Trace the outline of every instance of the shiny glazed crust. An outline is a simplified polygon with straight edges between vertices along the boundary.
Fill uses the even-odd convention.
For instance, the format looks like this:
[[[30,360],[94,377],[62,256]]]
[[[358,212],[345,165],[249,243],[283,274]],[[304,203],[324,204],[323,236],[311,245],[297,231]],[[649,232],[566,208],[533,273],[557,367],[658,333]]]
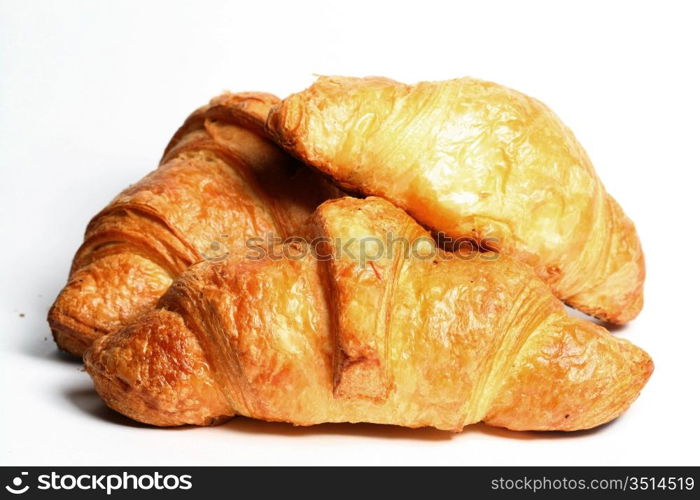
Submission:
[[[572,133],[543,103],[500,85],[471,78],[406,85],[384,78],[320,77],[310,88],[286,98],[271,111],[267,124],[272,136],[291,153],[334,179],[337,184],[351,192],[384,197],[404,209],[425,226],[455,238],[490,239],[489,246],[532,265],[560,299],[586,313],[614,323],[624,323],[634,318],[643,306],[644,257],[634,226],[599,180],[588,157]]]
[[[455,431],[477,421],[516,430],[576,430],[594,427],[619,416],[636,398],[653,370],[653,362],[643,350],[590,322],[567,316],[563,305],[529,267],[505,255],[483,254],[469,260],[438,250],[426,231],[404,212],[381,198],[343,198],[323,203],[314,214],[309,232],[319,242],[314,253],[305,242],[286,247],[288,258],[234,259],[196,264],[175,280],[156,308],[118,332],[99,338],[85,354],[85,366],[106,404],[133,419],[155,425],[209,424],[237,414],[265,420],[310,425],[326,422],[370,422],[415,427],[427,426]],[[371,262],[362,262],[358,257],[369,240],[373,242]]]

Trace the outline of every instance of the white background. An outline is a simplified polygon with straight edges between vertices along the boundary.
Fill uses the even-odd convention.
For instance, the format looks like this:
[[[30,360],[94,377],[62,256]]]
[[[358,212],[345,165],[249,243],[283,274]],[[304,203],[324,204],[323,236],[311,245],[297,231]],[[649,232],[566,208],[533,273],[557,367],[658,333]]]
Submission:
[[[0,464],[141,464],[146,465],[193,464],[698,464],[698,385],[700,369],[699,262],[700,99],[698,13],[691,2],[579,2],[417,2],[262,2],[0,2]],[[282,96],[310,85],[314,74],[383,75],[410,82],[470,75],[499,82],[544,100],[573,129],[589,153],[603,181],[637,225],[647,257],[646,306],[636,321],[613,333],[632,340],[652,354],[657,369],[640,398],[622,418],[595,431],[570,434],[516,433],[476,425],[457,435],[368,425],[330,425],[307,429],[236,419],[221,427],[163,430],[133,424],[102,406],[80,364],[58,355],[44,318],[63,282],[87,221],[119,191],[154,168],[169,137],[189,112],[223,90],[266,90]]]

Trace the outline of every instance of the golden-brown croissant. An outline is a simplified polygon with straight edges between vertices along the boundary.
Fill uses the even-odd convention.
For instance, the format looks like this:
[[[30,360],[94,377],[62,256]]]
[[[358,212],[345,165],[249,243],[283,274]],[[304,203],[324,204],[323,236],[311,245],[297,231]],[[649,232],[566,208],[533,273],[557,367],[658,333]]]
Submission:
[[[290,158],[265,136],[264,122],[270,107],[278,101],[276,97],[261,93],[223,94],[192,114],[175,135],[166,149],[159,168],[121,193],[89,223],[84,241],[74,259],[68,283],[57,298],[49,314],[49,323],[60,348],[75,354],[82,354],[95,338],[118,328],[153,306],[175,277],[191,265],[206,258],[217,258],[227,255],[243,255],[247,238],[271,235],[286,236],[294,232],[296,226],[307,218],[319,202],[336,193],[335,189],[318,175]]]
[[[323,203],[313,215],[311,236],[283,248],[258,259],[229,259],[195,265],[177,279],[155,309],[122,330],[98,339],[85,355],[85,365],[101,397],[112,408],[136,420],[156,425],[207,424],[237,414],[265,420],[310,425],[325,422],[369,422],[454,430],[478,421],[511,429],[574,430],[598,426],[620,415],[638,395],[654,367],[645,351],[612,335],[594,323],[567,316],[563,305],[529,267],[505,255],[475,254],[471,260],[437,249],[427,232],[405,213],[381,198],[343,198]]]
[[[485,246],[516,257],[532,265],[560,299],[589,314],[614,323],[624,323],[634,318],[642,308],[645,270],[642,250],[633,224],[601,184],[586,153],[569,129],[541,102],[499,85],[470,78],[408,86],[385,78],[322,77],[308,89],[287,98],[271,112],[267,125],[280,144],[298,157],[327,174],[346,190],[387,198],[403,208],[425,226],[454,238],[471,238],[477,241],[489,240]]]

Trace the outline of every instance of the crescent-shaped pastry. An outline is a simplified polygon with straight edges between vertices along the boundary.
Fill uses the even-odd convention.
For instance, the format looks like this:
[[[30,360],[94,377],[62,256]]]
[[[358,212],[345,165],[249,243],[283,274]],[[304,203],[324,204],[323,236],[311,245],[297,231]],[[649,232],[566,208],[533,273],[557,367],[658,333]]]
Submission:
[[[118,332],[99,338],[85,355],[85,364],[99,394],[109,406],[133,419],[156,425],[208,424],[236,415],[308,426],[325,422],[371,422],[413,427],[430,426],[455,432],[476,421],[517,430],[574,430],[595,427],[620,415],[636,398],[652,372],[653,362],[643,350],[608,333],[601,325],[567,316],[564,306],[528,266],[505,255],[467,260],[437,248],[427,232],[405,213],[381,198],[355,199],[343,198],[322,203],[314,215],[311,238],[285,246],[287,258],[232,259],[195,265],[177,279],[155,309]]]
[[[644,256],[633,224],[601,184],[588,157],[572,133],[543,103],[503,86],[471,78],[407,85],[384,78],[321,77],[309,88],[285,99],[271,111],[267,126],[280,144],[293,154],[334,179],[337,184],[348,191],[383,197],[403,208],[424,225],[455,240],[467,238],[531,264],[560,299],[586,313],[614,323],[624,323],[634,318],[643,306]]]

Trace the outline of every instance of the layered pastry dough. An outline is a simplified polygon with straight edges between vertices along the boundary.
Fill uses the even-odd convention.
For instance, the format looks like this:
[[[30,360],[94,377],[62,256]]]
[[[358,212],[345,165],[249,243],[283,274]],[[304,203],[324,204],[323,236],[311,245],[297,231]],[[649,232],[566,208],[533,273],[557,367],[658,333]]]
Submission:
[[[532,265],[560,299],[582,311],[614,323],[624,323],[638,315],[643,303],[644,259],[635,227],[600,182],[586,153],[569,129],[541,102],[499,85],[470,78],[408,86],[385,78],[322,77],[308,89],[287,98],[271,112],[267,125],[278,142],[299,158],[328,175],[346,190],[383,197],[402,207],[424,225],[455,239],[472,238]]]
[[[291,235],[301,221],[305,221],[319,202],[338,193],[331,185],[281,151],[265,136],[264,123],[270,107],[279,100],[267,93],[223,94],[190,116],[168,145],[159,168],[121,193],[89,223],[84,242],[74,258],[69,280],[49,312],[49,322],[59,347],[74,354],[82,354],[95,338],[119,328],[153,306],[175,278],[189,266],[202,260],[245,255],[248,238]]]
[[[235,415],[307,425],[329,422],[374,422],[412,427],[427,426],[456,431],[476,421],[519,430],[574,430],[594,427],[619,416],[636,398],[652,371],[652,361],[643,350],[590,322],[567,316],[562,304],[528,266],[507,256],[487,254],[467,260],[437,249],[429,234],[404,212],[381,198],[343,198],[324,203],[315,211],[307,243],[296,242],[285,248],[288,258],[230,259],[198,263],[176,279],[157,307],[117,333],[99,338],[85,355],[85,363],[99,393],[110,407],[136,420],[156,425],[207,424]]]

